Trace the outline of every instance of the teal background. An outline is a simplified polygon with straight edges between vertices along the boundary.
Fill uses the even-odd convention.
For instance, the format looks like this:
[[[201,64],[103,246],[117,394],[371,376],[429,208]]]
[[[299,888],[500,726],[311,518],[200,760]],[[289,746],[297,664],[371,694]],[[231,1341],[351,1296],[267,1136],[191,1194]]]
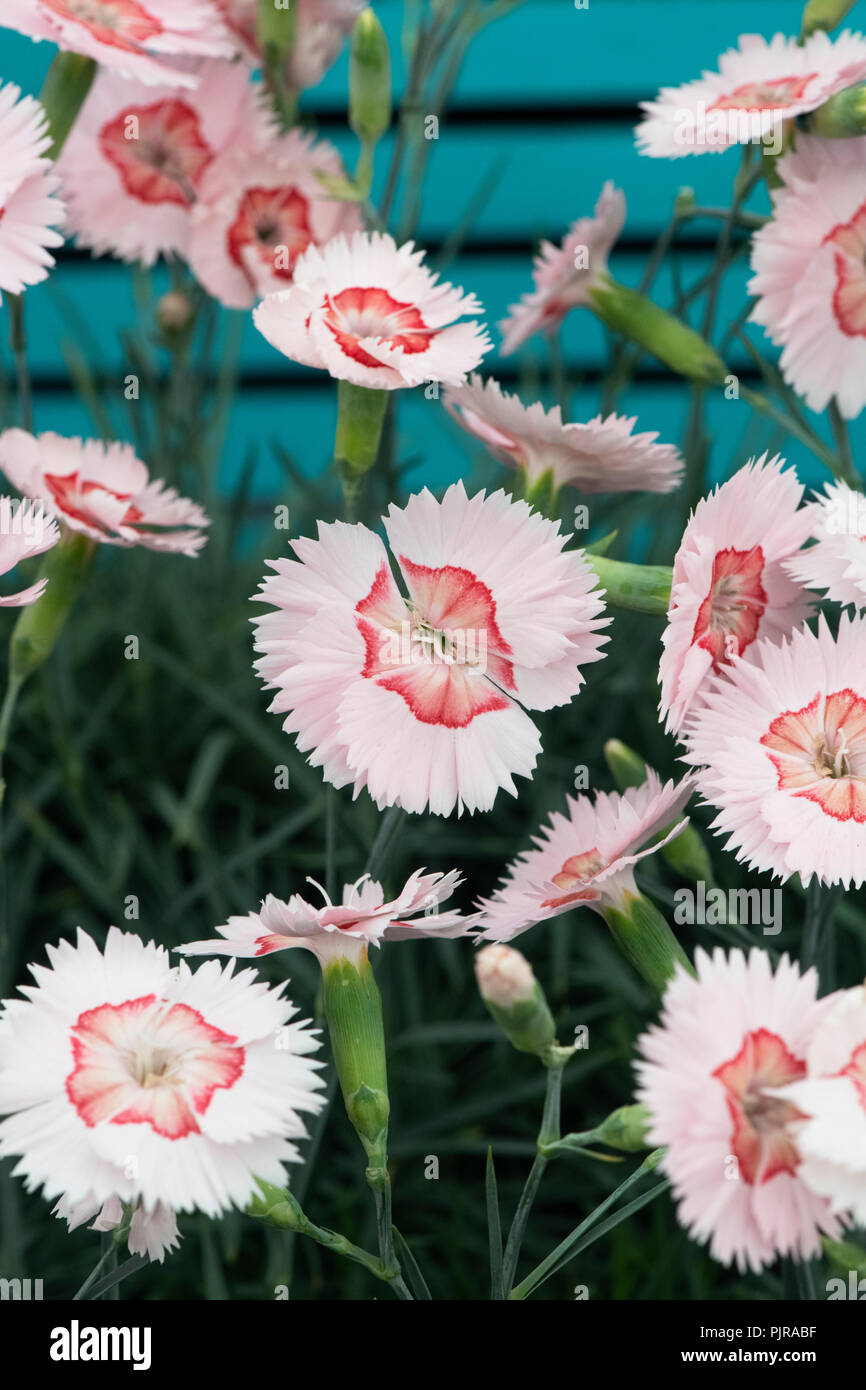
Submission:
[[[469,54],[430,160],[418,238],[435,261],[444,243],[472,212],[472,228],[457,258],[447,265],[446,277],[479,294],[496,343],[495,322],[530,284],[531,255],[540,238],[560,239],[572,219],[591,211],[604,180],[611,177],[627,194],[626,232],[610,263],[616,277],[637,285],[654,239],[666,224],[678,189],[688,184],[701,205],[727,205],[738,162],[737,152],[665,161],[639,156],[632,137],[637,104],[661,87],[694,78],[743,32],[798,32],[801,0],[592,0],[581,10],[569,0],[530,0],[480,35]],[[36,427],[68,433],[94,433],[94,423],[70,386],[69,343],[121,390],[128,363],[120,338],[137,321],[133,275],[124,264],[65,251],[50,281],[27,292],[29,354],[36,385]],[[263,502],[272,497],[283,475],[269,442],[277,439],[305,475],[316,475],[328,464],[335,417],[334,393],[328,380],[287,363],[255,332],[249,315],[222,313],[223,353],[228,358],[232,334],[241,334],[241,375],[218,466],[220,486],[232,487],[248,457],[254,457],[250,496]],[[421,391],[400,393],[399,448],[410,483],[440,486],[470,470],[479,451]],[[707,403],[711,478],[724,477],[732,465],[765,448],[782,449],[811,484],[823,482],[823,470],[801,446],[753,417],[747,405],[713,394]],[[562,333],[573,419],[587,419],[597,411],[607,346],[604,331],[588,312],[574,311]],[[647,362],[617,406],[666,440],[682,440],[689,393],[676,378]],[[316,90],[306,93],[301,111],[354,163],[356,145],[343,120],[348,71],[345,54]],[[672,303],[675,276],[685,285],[701,277],[711,262],[720,223],[706,220],[684,232],[653,293],[666,306]],[[501,366],[493,352],[483,367],[529,399],[550,397],[544,343],[537,339]],[[54,49],[0,30],[0,76],[36,93]],[[744,304],[747,267],[741,262],[726,274],[717,321],[723,330]],[[400,0],[380,0],[377,10],[391,38],[397,95],[404,86]],[[742,348],[729,352],[730,367],[753,385],[759,381]],[[391,149],[386,138],[377,161],[380,187]],[[128,432],[121,402],[113,425],[121,437]],[[853,425],[855,448],[866,442],[866,423]],[[749,330],[768,356],[774,353],[759,330]],[[156,294],[168,284],[163,270],[153,277]],[[810,416],[820,433],[827,435],[826,421]],[[761,209],[763,190],[750,205]]]

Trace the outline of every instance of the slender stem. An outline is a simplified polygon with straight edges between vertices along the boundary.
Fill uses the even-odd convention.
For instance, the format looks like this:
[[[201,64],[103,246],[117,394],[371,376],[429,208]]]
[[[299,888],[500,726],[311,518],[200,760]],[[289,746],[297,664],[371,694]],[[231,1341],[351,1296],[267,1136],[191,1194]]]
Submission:
[[[11,294],[8,298],[9,310],[9,339],[16,369],[20,423],[24,431],[31,432],[33,427],[33,410],[32,389],[26,353],[26,334],[25,330],[23,296]]]
[[[523,1300],[570,1258],[584,1233],[648,1172],[655,1171],[664,1152],[661,1148],[650,1153],[632,1174],[621,1184],[524,1279],[521,1284],[512,1289],[510,1296],[511,1300]]]
[[[832,398],[828,408],[828,416],[830,420],[839,466],[837,475],[856,488],[862,488],[862,482],[855,466],[852,451],[850,437],[846,421],[842,415],[836,398]]]
[[[547,1147],[559,1140],[561,1129],[561,1094],[563,1069],[572,1054],[572,1049],[555,1049],[547,1061],[547,1084],[543,1114],[537,1142],[537,1152],[518,1204],[507,1240],[502,1269],[502,1288],[507,1291],[512,1285],[529,1217],[549,1159],[546,1152]]]

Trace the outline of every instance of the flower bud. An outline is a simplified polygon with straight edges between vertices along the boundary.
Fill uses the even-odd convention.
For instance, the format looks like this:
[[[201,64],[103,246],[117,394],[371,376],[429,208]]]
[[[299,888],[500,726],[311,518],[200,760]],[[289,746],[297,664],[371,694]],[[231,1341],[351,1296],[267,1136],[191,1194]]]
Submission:
[[[304,1218],[300,1207],[290,1191],[279,1188],[258,1178],[259,1193],[252,1198],[246,1209],[248,1215],[264,1220],[270,1225],[285,1231],[297,1232],[302,1229]]]
[[[374,145],[390,126],[392,110],[391,95],[391,69],[388,42],[383,28],[372,8],[368,7],[359,16],[352,31],[350,51],[349,102],[349,120],[351,128],[363,143],[370,146]]]
[[[680,375],[706,385],[725,383],[727,368],[713,347],[692,329],[639,292],[625,287],[609,276],[604,276],[589,290],[589,306],[609,328],[641,346]]]
[[[596,573],[604,591],[607,603],[634,611],[665,617],[669,609],[672,580],[672,568],[668,566],[646,565],[624,562],[591,552],[586,554],[586,559]]]
[[[517,1050],[542,1056],[549,1052],[555,1041],[555,1026],[543,992],[526,958],[518,951],[504,944],[491,944],[481,949],[475,957],[475,971],[480,992],[494,1020]]]
[[[637,1152],[649,1146],[647,1137],[651,1121],[650,1113],[643,1105],[634,1104],[620,1107],[609,1115],[598,1129],[598,1138],[609,1146],[624,1152]]]
[[[803,15],[801,29],[801,42],[817,31],[830,31],[839,25],[853,7],[857,0],[808,0]]]
[[[813,112],[809,126],[815,133],[828,138],[845,138],[863,135],[866,131],[866,84],[862,83],[837,93]]]
[[[168,335],[175,335],[182,332],[190,325],[194,311],[193,305],[187,295],[180,291],[169,291],[160,298],[157,304],[155,313],[158,326]]]

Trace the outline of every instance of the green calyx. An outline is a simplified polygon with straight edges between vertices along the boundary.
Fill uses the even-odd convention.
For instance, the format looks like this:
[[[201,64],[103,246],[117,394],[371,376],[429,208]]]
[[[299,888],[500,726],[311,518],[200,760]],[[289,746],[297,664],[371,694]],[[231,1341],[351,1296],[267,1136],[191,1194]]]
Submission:
[[[602,909],[602,915],[614,939],[622,952],[648,984],[661,995],[664,991],[678,964],[694,975],[691,964],[666,920],[651,901],[638,893],[625,892],[616,906],[606,904]]]
[[[543,1058],[548,1055],[555,1040],[555,1028],[554,1021],[541,986],[536,979],[531,995],[517,1001],[510,1007],[504,1007],[485,997],[485,1003],[492,1017],[513,1046],[519,1051],[537,1055]]]
[[[696,332],[656,304],[645,295],[622,285],[609,276],[603,276],[589,292],[590,306],[609,328],[641,346],[680,375],[704,385],[724,384],[728,373],[724,362],[711,345]]]
[[[348,1117],[356,1131],[367,1154],[371,1170],[385,1170],[389,1104],[384,1031],[381,997],[366,954],[360,962],[341,957],[324,964],[322,978],[324,1007],[338,1076]]]
[[[66,531],[56,546],[46,553],[39,576],[48,580],[44,593],[36,602],[21,610],[10,640],[10,679],[20,684],[40,666],[50,654],[89,574],[97,544],[89,538],[76,532]]]
[[[639,612],[665,617],[669,609],[672,581],[672,569],[668,566],[642,565],[616,560],[595,553],[585,552],[586,559],[596,573],[605,592],[605,600],[609,604]]]
[[[377,458],[388,399],[388,391],[367,389],[342,380],[338,388],[338,418],[335,443],[335,457],[343,473],[350,479],[358,480],[373,466]]]
[[[52,62],[45,77],[39,96],[39,100],[45,112],[53,144],[50,153],[53,159],[58,157],[89,92],[96,73],[96,64],[94,60],[69,52],[59,52]]]

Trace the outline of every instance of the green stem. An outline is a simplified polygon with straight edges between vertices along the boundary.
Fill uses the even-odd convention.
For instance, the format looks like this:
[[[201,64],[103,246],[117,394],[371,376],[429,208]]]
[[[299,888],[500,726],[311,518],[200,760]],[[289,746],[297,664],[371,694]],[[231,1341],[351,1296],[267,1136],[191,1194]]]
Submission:
[[[291,1192],[282,1190],[260,1181],[259,1186],[263,1194],[262,1198],[254,1198],[248,1209],[248,1214],[265,1222],[273,1228],[306,1236],[330,1251],[364,1267],[377,1279],[390,1283],[394,1282],[394,1271],[385,1266],[380,1258],[352,1243],[342,1234],[316,1224],[308,1218]]]
[[[545,1063],[547,1070],[547,1085],[542,1119],[537,1141],[536,1155],[522,1192],[508,1236],[502,1266],[501,1287],[505,1290],[510,1289],[514,1278],[526,1229],[536,1196],[549,1161],[547,1150],[559,1139],[561,1130],[561,1096],[563,1071],[574,1049],[553,1047]]]
[[[562,1266],[570,1258],[584,1233],[647,1173],[656,1170],[665,1150],[657,1149],[648,1155],[634,1172],[542,1261],[519,1285],[512,1289],[509,1299],[517,1301],[525,1299],[542,1283]]]
[[[18,391],[18,399],[21,428],[31,433],[33,426],[33,411],[31,383],[26,353],[26,341],[23,296],[19,295],[8,296],[10,326],[9,339],[15,365]]]

